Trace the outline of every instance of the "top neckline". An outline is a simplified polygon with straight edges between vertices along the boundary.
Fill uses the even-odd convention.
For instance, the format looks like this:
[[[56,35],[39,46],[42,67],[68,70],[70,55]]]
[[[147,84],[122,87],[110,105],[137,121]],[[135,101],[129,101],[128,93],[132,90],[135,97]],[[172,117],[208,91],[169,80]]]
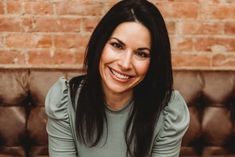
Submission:
[[[110,107],[105,103],[105,106],[108,111],[112,113],[119,114],[117,113],[122,113],[126,111],[129,111],[129,109],[132,105],[133,107],[134,100],[130,100],[132,101],[127,102],[122,108],[115,110]]]

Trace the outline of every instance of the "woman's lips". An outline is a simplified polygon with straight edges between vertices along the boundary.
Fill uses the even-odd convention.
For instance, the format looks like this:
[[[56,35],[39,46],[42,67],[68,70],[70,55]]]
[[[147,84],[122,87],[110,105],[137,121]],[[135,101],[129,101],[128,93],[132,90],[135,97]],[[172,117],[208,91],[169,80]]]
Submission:
[[[110,72],[111,70],[112,76],[113,76],[119,80],[122,81],[126,81],[130,80],[133,76],[132,76],[125,74],[119,72],[109,67]]]

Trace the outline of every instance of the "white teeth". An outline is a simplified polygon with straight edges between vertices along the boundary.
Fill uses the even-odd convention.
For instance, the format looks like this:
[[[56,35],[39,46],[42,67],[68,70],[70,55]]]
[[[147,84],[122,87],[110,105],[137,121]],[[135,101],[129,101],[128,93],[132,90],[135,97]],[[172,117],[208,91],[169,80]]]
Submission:
[[[129,79],[130,77],[126,75],[121,74],[113,70],[111,70],[111,71],[114,75],[120,79]]]

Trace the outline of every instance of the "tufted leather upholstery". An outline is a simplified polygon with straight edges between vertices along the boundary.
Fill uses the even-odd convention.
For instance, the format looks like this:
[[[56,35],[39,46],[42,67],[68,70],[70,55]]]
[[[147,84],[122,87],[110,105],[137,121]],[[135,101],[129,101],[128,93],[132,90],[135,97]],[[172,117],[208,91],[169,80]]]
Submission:
[[[184,137],[181,150],[181,157],[210,156],[235,157],[235,91],[235,71],[207,71],[185,70],[174,70],[174,87],[179,90],[184,97],[189,107],[191,119],[189,128]],[[82,73],[82,71],[76,70],[71,70],[29,69],[0,69],[0,157],[48,157],[47,144],[47,136],[45,128],[46,122],[46,116],[44,112],[44,99],[48,90],[51,86],[60,76],[64,76],[68,78]]]

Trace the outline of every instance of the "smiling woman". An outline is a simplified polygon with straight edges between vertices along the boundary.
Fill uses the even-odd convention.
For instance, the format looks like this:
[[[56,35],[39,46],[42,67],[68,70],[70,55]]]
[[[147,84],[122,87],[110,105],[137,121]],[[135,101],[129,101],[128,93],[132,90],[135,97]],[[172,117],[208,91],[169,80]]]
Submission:
[[[108,105],[112,108],[116,110],[123,108],[123,104],[124,105],[133,98],[133,90],[135,86],[141,82],[144,78],[149,68],[150,60],[150,54],[151,38],[149,30],[145,26],[140,23],[136,22],[125,22],[117,26],[110,38],[105,45],[101,57],[99,67],[101,78],[102,85],[105,96],[105,100]]]
[[[68,81],[62,78],[51,88],[46,98],[46,112],[48,116],[47,130],[49,137],[49,152],[51,157],[148,157],[146,156],[157,157],[161,156],[168,157],[178,157],[181,144],[181,140],[188,127],[189,121],[189,113],[185,102],[179,93],[172,89],[173,78],[172,73],[170,46],[169,38],[164,21],[158,9],[151,3],[145,0],[123,0],[114,5],[105,15],[98,24],[91,36],[87,46],[84,66],[87,75],[75,77]]]

